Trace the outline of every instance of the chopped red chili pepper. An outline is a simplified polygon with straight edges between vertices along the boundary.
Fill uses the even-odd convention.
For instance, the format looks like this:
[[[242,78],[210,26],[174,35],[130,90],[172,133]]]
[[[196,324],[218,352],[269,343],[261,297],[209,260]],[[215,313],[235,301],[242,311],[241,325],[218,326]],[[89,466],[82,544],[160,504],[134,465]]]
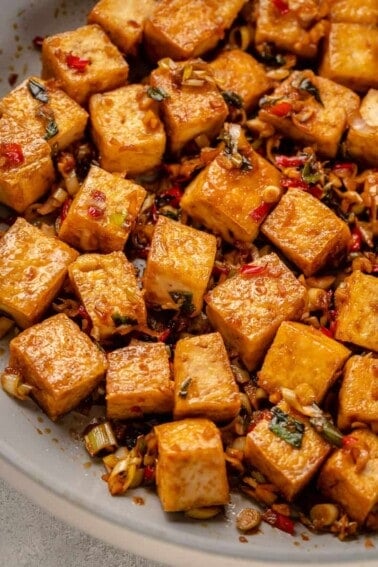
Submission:
[[[336,330],[337,326],[337,322],[338,321],[335,320],[331,321],[329,327],[330,331],[334,337]]]
[[[351,171],[353,171],[355,166],[354,165],[353,163],[349,162],[344,162],[340,163],[337,163],[333,166],[333,170],[336,171],[345,169]]]
[[[288,115],[292,110],[292,104],[286,101],[281,101],[269,106],[264,107],[268,112],[278,117],[284,117]]]
[[[241,275],[249,277],[259,275],[265,272],[266,270],[266,266],[257,265],[251,264],[246,264],[242,266],[241,265],[240,271]]]
[[[146,484],[150,484],[154,482],[155,480],[156,475],[155,472],[155,467],[154,467],[150,465],[146,465],[144,469],[143,479]]]
[[[32,42],[34,47],[38,49],[40,49],[42,46],[44,39],[44,37],[40,36],[35,36]]]
[[[92,198],[96,201],[105,202],[106,200],[106,195],[103,191],[97,190],[93,190],[90,194]]]
[[[292,156],[278,155],[275,157],[275,161],[278,166],[285,167],[296,167],[303,166],[309,157],[305,155],[299,156]]]
[[[65,219],[66,218],[70,207],[72,202],[72,200],[71,198],[67,198],[64,202],[61,209],[60,216],[60,222],[62,223]]]
[[[262,519],[269,524],[291,535],[294,535],[294,526],[295,526],[294,522],[291,518],[273,510],[274,509],[268,508],[262,515]]]
[[[327,327],[321,326],[319,330],[326,336],[333,338],[334,336],[333,332],[328,328]]]
[[[5,169],[16,167],[22,164],[25,160],[22,148],[20,144],[14,143],[0,143],[0,163]]]
[[[273,0],[273,3],[275,7],[280,13],[282,15],[284,15],[290,12],[290,9],[288,3],[284,0]]]
[[[360,251],[362,243],[362,235],[360,230],[358,226],[356,226],[352,229],[351,234],[351,240],[348,248],[350,253],[351,252],[356,252]]]
[[[84,59],[79,56],[70,53],[66,55],[66,63],[69,68],[75,70],[80,73],[84,73],[86,71],[87,67],[90,63],[90,59]]]
[[[171,334],[171,330],[170,329],[166,329],[159,335],[158,340],[161,342],[165,342]]]
[[[318,199],[321,199],[323,195],[323,192],[320,186],[316,185],[314,186],[309,186],[308,188],[308,192],[313,196]]]
[[[263,202],[250,212],[249,215],[252,219],[254,221],[257,223],[262,222],[270,211],[272,206],[273,205],[264,201]]]
[[[85,325],[83,327],[84,333],[85,331],[88,335],[92,329],[93,325],[91,318],[87,311],[83,305],[80,305],[77,312],[80,317],[85,321]]]
[[[159,212],[157,207],[155,203],[154,203],[151,208],[151,214],[153,222],[156,223],[158,220],[159,216]]]
[[[104,215],[104,211],[101,209],[93,205],[92,205],[88,207],[87,211],[89,216],[94,219],[99,219],[103,217]]]
[[[287,188],[291,187],[295,188],[299,188],[307,191],[309,188],[309,184],[301,179],[297,178],[293,178],[285,177],[286,178],[282,178],[280,183],[282,188]]]
[[[169,201],[169,204],[173,207],[178,208],[183,194],[183,190],[177,185],[175,185],[160,195],[160,197],[165,198]]]
[[[357,439],[351,435],[344,435],[342,439],[342,447],[348,449],[355,445],[357,443]]]
[[[224,275],[228,275],[230,271],[230,267],[225,265],[219,263],[219,262],[214,264],[213,269],[212,271],[213,275],[217,276]]]

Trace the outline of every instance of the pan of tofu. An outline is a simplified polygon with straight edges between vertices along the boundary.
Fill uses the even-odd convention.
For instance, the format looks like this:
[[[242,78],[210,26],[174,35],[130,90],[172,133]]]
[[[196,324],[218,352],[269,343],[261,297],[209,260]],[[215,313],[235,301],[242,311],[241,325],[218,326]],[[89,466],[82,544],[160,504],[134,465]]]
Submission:
[[[211,565],[330,565],[373,566],[378,560],[378,0],[156,0],[42,1],[37,6],[20,0],[7,4],[0,30],[8,45],[0,52],[0,319],[0,471],[42,491],[47,508],[50,493],[58,500],[53,512],[74,523],[76,514],[88,520],[88,531],[127,550],[174,565],[206,560]]]

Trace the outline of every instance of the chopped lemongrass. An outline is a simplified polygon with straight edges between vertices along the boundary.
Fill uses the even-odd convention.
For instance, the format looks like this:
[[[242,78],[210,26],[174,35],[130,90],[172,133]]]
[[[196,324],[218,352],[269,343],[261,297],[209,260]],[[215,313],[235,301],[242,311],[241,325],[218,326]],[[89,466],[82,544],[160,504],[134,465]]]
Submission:
[[[1,384],[4,391],[10,395],[18,399],[23,400],[27,399],[33,387],[23,382],[23,378],[20,372],[13,368],[6,367],[1,374]]]
[[[257,509],[251,508],[245,508],[240,511],[236,519],[236,524],[237,528],[241,531],[246,531],[255,530],[260,524],[262,520],[261,513]]]
[[[110,452],[114,451],[117,447],[117,442],[115,437],[111,426],[109,422],[105,422],[100,424],[93,427],[84,437],[85,445],[88,452],[92,457],[98,455],[101,451]]]
[[[313,506],[310,511],[310,517],[314,525],[315,529],[321,529],[329,526],[333,524],[338,519],[339,515],[339,510],[337,506],[333,504],[329,503],[321,503]]]

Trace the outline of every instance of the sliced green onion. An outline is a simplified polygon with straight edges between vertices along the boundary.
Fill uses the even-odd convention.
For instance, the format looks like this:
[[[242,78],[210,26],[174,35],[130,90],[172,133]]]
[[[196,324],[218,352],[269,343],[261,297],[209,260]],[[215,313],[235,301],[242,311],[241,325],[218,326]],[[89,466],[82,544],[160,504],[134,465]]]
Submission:
[[[337,447],[342,447],[343,435],[333,423],[323,415],[319,416],[313,417],[309,420],[310,425],[329,443]]]
[[[114,451],[117,447],[117,442],[111,426],[109,422],[105,422],[100,424],[93,427],[84,437],[85,445],[88,452],[92,457],[97,456],[101,452],[110,452]]]

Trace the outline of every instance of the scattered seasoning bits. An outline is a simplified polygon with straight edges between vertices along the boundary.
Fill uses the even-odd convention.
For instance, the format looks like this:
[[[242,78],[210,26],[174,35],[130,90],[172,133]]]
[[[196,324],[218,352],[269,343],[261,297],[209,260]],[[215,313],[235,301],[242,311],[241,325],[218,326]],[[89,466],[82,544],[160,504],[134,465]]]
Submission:
[[[263,274],[266,270],[266,266],[257,265],[251,264],[244,264],[240,269],[240,274],[246,277],[251,277]]]
[[[158,102],[161,102],[166,99],[170,97],[170,96],[163,88],[159,87],[149,87],[147,90],[147,96],[148,96],[152,99]]]
[[[278,166],[287,168],[288,167],[299,167],[304,165],[308,159],[308,155],[290,156],[280,155],[276,155],[275,158],[275,162]]]
[[[185,379],[181,384],[179,392],[179,397],[184,398],[186,398],[188,394],[188,390],[192,381],[193,380],[189,377]]]
[[[84,73],[87,69],[88,65],[90,64],[90,60],[88,59],[84,59],[79,56],[70,53],[66,55],[66,63],[69,68],[78,72],[79,73]]]
[[[300,83],[298,88],[303,91],[305,91],[312,95],[317,102],[323,106],[324,106],[320,96],[319,90],[317,88],[308,78],[304,78]]]
[[[245,508],[240,511],[236,519],[236,525],[239,530],[245,532],[254,530],[258,528],[262,520],[262,516],[260,512],[256,509],[252,508]]]
[[[305,428],[303,423],[297,420],[277,407],[272,409],[272,418],[269,424],[269,429],[284,441],[294,447],[299,449],[301,446]]]
[[[0,143],[0,166],[5,169],[10,169],[16,167],[22,164],[25,160],[22,148],[20,144],[14,143]]]
[[[47,124],[45,128],[46,133],[44,137],[45,140],[48,140],[58,134],[59,130],[57,125],[54,119],[51,119]]]
[[[222,91],[221,94],[227,105],[239,109],[243,108],[243,100],[241,96],[235,92],[226,90],[227,91]]]
[[[262,222],[271,210],[271,203],[268,203],[264,201],[263,202],[250,212],[249,215],[252,219],[254,222],[258,223]]]
[[[48,94],[44,86],[39,83],[33,79],[30,79],[27,84],[29,92],[30,92],[33,97],[43,103],[48,103],[49,99]]]
[[[96,220],[99,219],[103,218],[104,214],[104,210],[97,207],[98,206],[90,205],[87,210],[88,214],[91,218]]]

